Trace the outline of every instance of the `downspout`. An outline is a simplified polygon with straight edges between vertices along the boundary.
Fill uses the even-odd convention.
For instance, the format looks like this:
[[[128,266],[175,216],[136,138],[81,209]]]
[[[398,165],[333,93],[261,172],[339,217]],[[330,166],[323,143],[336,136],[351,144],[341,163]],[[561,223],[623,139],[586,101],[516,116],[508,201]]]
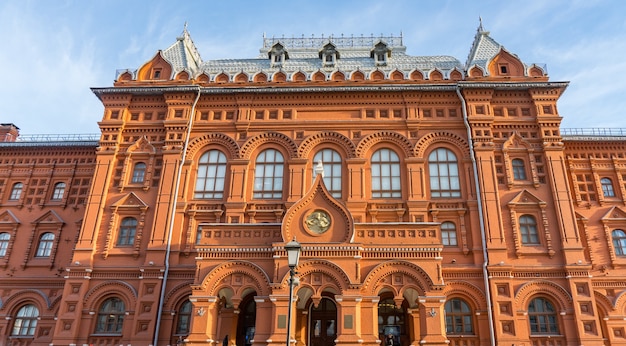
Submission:
[[[486,238],[482,200],[480,185],[478,175],[478,170],[475,153],[473,145],[473,139],[467,113],[467,106],[459,85],[457,85],[456,92],[462,104],[462,111],[464,122],[467,132],[467,136],[469,144],[470,156],[472,163],[474,178],[474,182],[476,190],[478,212],[483,256],[483,262],[482,267],[484,284],[486,289],[485,293],[486,297],[487,309],[489,324],[490,342],[491,346],[495,346],[495,336],[491,297],[491,291],[487,267],[489,262],[486,242]]]
[[[166,293],[166,286],[168,278],[170,266],[170,258],[174,225],[174,220],[176,212],[176,207],[177,199],[180,188],[183,167],[186,159],[187,150],[190,138],[190,134],[195,116],[195,109],[201,94],[201,89],[198,85],[197,95],[192,105],[188,125],[187,132],[182,151],[182,155],[177,174],[174,193],[170,207],[171,207],[171,213],[169,221],[168,230],[166,249],[165,266],[162,284],[159,297],[157,317],[153,341],[153,346],[157,346],[163,309],[164,297]]]

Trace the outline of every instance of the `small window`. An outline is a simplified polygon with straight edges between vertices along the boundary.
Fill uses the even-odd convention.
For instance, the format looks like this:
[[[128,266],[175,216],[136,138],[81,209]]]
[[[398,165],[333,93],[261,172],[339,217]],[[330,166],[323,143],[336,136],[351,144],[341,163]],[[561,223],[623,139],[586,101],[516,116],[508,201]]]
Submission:
[[[507,65],[500,65],[500,73],[504,75],[507,74],[508,74],[508,69]]]
[[[615,194],[611,179],[607,178],[603,178],[599,181],[601,181],[601,186],[603,193],[604,197],[615,197]]]
[[[539,244],[539,239],[537,229],[537,225],[536,221],[534,217],[530,215],[524,215],[520,217],[519,222],[520,232],[521,236],[522,244],[527,245],[535,245]]]
[[[11,334],[13,336],[34,336],[37,323],[39,316],[39,311],[34,305],[30,304],[24,306],[19,309],[14,321],[13,328]]]
[[[441,225],[441,229],[442,241],[444,246],[457,246],[457,238],[456,225],[452,222],[443,222]]]
[[[197,230],[196,235],[195,243],[196,245],[200,244],[203,236],[202,231],[202,226],[199,226]]]
[[[161,69],[154,69],[153,72],[152,79],[160,79],[161,77]]]
[[[531,335],[543,335],[547,334],[556,335],[560,334],[557,322],[557,314],[551,302],[543,298],[535,298],[530,303],[528,307],[528,316],[530,325]]]
[[[4,233],[0,233],[0,257],[2,257],[6,256],[8,248],[10,238],[10,234],[5,232]]]
[[[55,184],[53,193],[52,198],[52,200],[60,200],[63,198],[65,190],[66,184],[62,182]]]
[[[53,247],[55,236],[53,233],[44,233],[40,238],[40,239],[36,254],[36,257],[48,257],[52,254],[51,253]]]
[[[178,311],[177,318],[176,330],[175,335],[188,335],[190,330],[190,324],[191,318],[192,306],[191,302],[187,299],[180,307]]]
[[[21,183],[15,183],[13,186],[9,199],[10,200],[19,200],[23,189],[23,184]]]
[[[401,197],[401,184],[400,161],[399,156],[391,149],[384,148],[378,150],[372,155],[371,162],[372,198],[397,198]]]
[[[526,180],[526,176],[525,167],[524,161],[521,159],[513,159],[512,162],[512,167],[514,180]]]
[[[626,233],[622,230],[618,229],[612,231],[612,238],[615,254],[618,256],[626,256]]]
[[[450,335],[473,335],[474,333],[472,317],[472,312],[467,303],[461,299],[455,298],[447,301],[444,306],[446,327],[446,333]]]
[[[118,298],[109,298],[103,302],[99,311],[96,324],[95,333],[102,334],[113,334],[117,335],[122,333],[122,329],[125,315],[125,304]]]
[[[136,233],[137,221],[134,217],[127,217],[122,220],[119,231],[117,243],[118,246],[128,246],[133,245]]]
[[[143,183],[145,178],[146,168],[146,164],[142,162],[139,162],[135,164],[132,175],[132,179],[131,182],[134,183]]]

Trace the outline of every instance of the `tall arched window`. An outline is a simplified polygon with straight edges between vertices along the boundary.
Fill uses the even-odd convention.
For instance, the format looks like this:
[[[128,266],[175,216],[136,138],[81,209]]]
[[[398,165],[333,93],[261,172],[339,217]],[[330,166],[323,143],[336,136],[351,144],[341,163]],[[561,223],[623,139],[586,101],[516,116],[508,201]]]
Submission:
[[[39,313],[38,309],[32,304],[28,304],[20,308],[17,313],[11,334],[13,336],[34,336],[37,324]]]
[[[430,184],[431,196],[436,198],[443,197],[461,197],[458,165],[456,156],[451,150],[444,148],[436,148],[429,156],[428,160],[429,166]]]
[[[200,199],[219,199],[223,198],[224,194],[227,160],[225,155],[220,150],[210,150],[201,156],[198,165],[195,192],[194,197]]]
[[[6,255],[9,243],[10,238],[10,234],[5,232],[1,233],[0,234],[0,257],[4,257]]]
[[[457,238],[456,225],[452,222],[442,222],[441,227],[442,241],[444,246],[457,246]]]
[[[314,170],[316,164],[321,161],[324,169],[324,182],[327,188],[333,197],[338,198],[342,197],[342,159],[338,152],[332,149],[321,149],[314,157],[313,162]]]
[[[401,187],[400,164],[400,160],[397,154],[392,149],[382,148],[373,153],[371,161],[372,198],[396,198],[401,197]]]
[[[48,257],[52,254],[51,253],[53,247],[55,236],[53,233],[45,233],[41,235],[38,246],[36,254],[36,257]]]
[[[278,150],[272,149],[268,149],[261,152],[256,159],[255,173],[254,192],[253,197],[259,199],[278,199],[282,198],[283,186],[284,161],[283,156]]]
[[[23,189],[23,184],[21,183],[15,183],[12,188],[9,200],[19,200]]]
[[[617,229],[612,231],[612,238],[615,254],[618,256],[626,256],[626,232],[620,229]]]
[[[117,246],[128,246],[133,245],[136,233],[137,221],[134,217],[127,217],[122,220],[119,230],[117,242]]]
[[[175,335],[181,335],[185,336],[189,334],[190,329],[190,325],[192,310],[192,305],[190,301],[186,300],[180,307],[178,311],[177,317],[176,330]]]
[[[535,298],[530,303],[528,307],[528,315],[530,326],[531,335],[552,334],[559,334],[559,330],[557,320],[557,314],[550,301],[544,298]]]
[[[513,159],[512,162],[512,167],[514,180],[526,180],[526,174],[524,161],[521,159]]]
[[[463,299],[454,298],[447,301],[444,307],[445,311],[446,331],[447,334],[455,335],[473,335],[474,333],[472,317],[472,312],[468,305]]]
[[[604,197],[615,197],[615,194],[611,179],[607,178],[602,178],[600,181]]]
[[[540,243],[539,240],[536,221],[534,217],[530,215],[522,215],[519,220],[519,225],[522,244],[529,245],[535,245]]]
[[[109,298],[103,302],[98,313],[95,333],[104,334],[121,334],[125,315],[125,304],[120,298]]]
[[[62,182],[58,182],[60,183],[55,184],[52,197],[51,199],[54,200],[60,200],[63,198],[66,186],[66,184]]]
[[[134,183],[143,183],[145,178],[146,168],[146,164],[142,162],[139,162],[134,165],[133,173],[132,174],[132,178],[131,182]]]

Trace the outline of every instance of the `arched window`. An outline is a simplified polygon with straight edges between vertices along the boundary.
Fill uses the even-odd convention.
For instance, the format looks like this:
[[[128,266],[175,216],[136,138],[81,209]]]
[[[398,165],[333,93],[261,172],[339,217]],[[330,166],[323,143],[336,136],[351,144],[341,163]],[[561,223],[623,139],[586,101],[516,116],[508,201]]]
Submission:
[[[436,198],[441,197],[461,197],[458,165],[456,156],[451,150],[444,148],[436,148],[428,157],[430,181],[431,196]]]
[[[137,221],[134,217],[127,217],[122,220],[119,230],[117,242],[117,246],[128,246],[133,245],[136,233]]]
[[[134,165],[131,183],[143,183],[145,178],[146,168],[146,164],[142,162],[139,162]]]
[[[444,246],[457,246],[457,240],[456,225],[452,222],[442,222],[441,227],[442,241]]]
[[[39,313],[38,309],[32,304],[28,304],[20,308],[17,313],[13,327],[11,335],[14,336],[34,336],[37,324]]]
[[[125,304],[118,298],[109,298],[102,303],[98,314],[95,333],[104,334],[121,334],[122,330],[125,313]]]
[[[342,159],[338,152],[332,149],[323,149],[315,154],[313,161],[314,169],[316,164],[321,161],[324,169],[324,182],[327,188],[333,197],[338,198],[342,197]]]
[[[615,197],[615,194],[611,179],[607,178],[602,178],[600,181],[604,197]]]
[[[198,165],[198,166],[194,198],[203,199],[214,199],[223,198],[224,194],[227,160],[225,155],[220,150],[210,150],[201,156]]]
[[[10,234],[5,232],[4,233],[0,233],[0,257],[4,257],[6,255],[9,243],[10,238]]]
[[[512,167],[514,180],[526,180],[526,174],[524,161],[521,159],[513,159],[512,162]]]
[[[175,335],[188,335],[190,330],[190,325],[192,310],[192,306],[191,302],[187,299],[180,307],[178,311],[177,317],[176,330]]]
[[[254,190],[253,197],[259,199],[278,199],[282,198],[283,186],[283,181],[284,161],[283,156],[278,150],[272,149],[268,149],[261,152],[256,159]]]
[[[537,229],[537,225],[536,221],[534,217],[530,215],[522,215],[519,220],[520,233],[521,237],[522,244],[528,245],[532,245],[539,244],[539,239]]]
[[[394,151],[386,148],[382,148],[373,153],[371,160],[372,198],[394,198],[401,197],[400,159]]]
[[[612,238],[615,254],[618,256],[626,256],[626,234],[623,230],[619,229],[612,231]]]
[[[544,298],[535,298],[530,303],[528,307],[528,315],[530,326],[531,335],[544,334],[559,334],[559,330],[557,320],[557,315],[550,301]]]
[[[9,200],[19,200],[23,189],[23,184],[21,183],[15,183],[12,188]]]
[[[60,200],[63,198],[66,186],[66,184],[62,182],[58,182],[60,183],[55,184],[52,197],[52,200]]]
[[[474,333],[471,308],[470,309],[468,304],[462,299],[454,298],[447,301],[444,307],[445,311],[446,333],[452,335],[473,335]]]
[[[48,257],[52,254],[51,253],[53,247],[55,236],[53,233],[45,233],[41,235],[39,243],[36,254],[36,257]]]

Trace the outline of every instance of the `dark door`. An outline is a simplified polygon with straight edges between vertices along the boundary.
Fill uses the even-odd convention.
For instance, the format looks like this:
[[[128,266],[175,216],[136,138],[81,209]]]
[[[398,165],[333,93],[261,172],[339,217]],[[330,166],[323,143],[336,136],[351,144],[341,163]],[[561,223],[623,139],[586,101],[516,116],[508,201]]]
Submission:
[[[311,308],[309,332],[310,346],[334,346],[337,335],[337,309],[335,304],[331,299],[323,298],[317,308],[313,307]]]

